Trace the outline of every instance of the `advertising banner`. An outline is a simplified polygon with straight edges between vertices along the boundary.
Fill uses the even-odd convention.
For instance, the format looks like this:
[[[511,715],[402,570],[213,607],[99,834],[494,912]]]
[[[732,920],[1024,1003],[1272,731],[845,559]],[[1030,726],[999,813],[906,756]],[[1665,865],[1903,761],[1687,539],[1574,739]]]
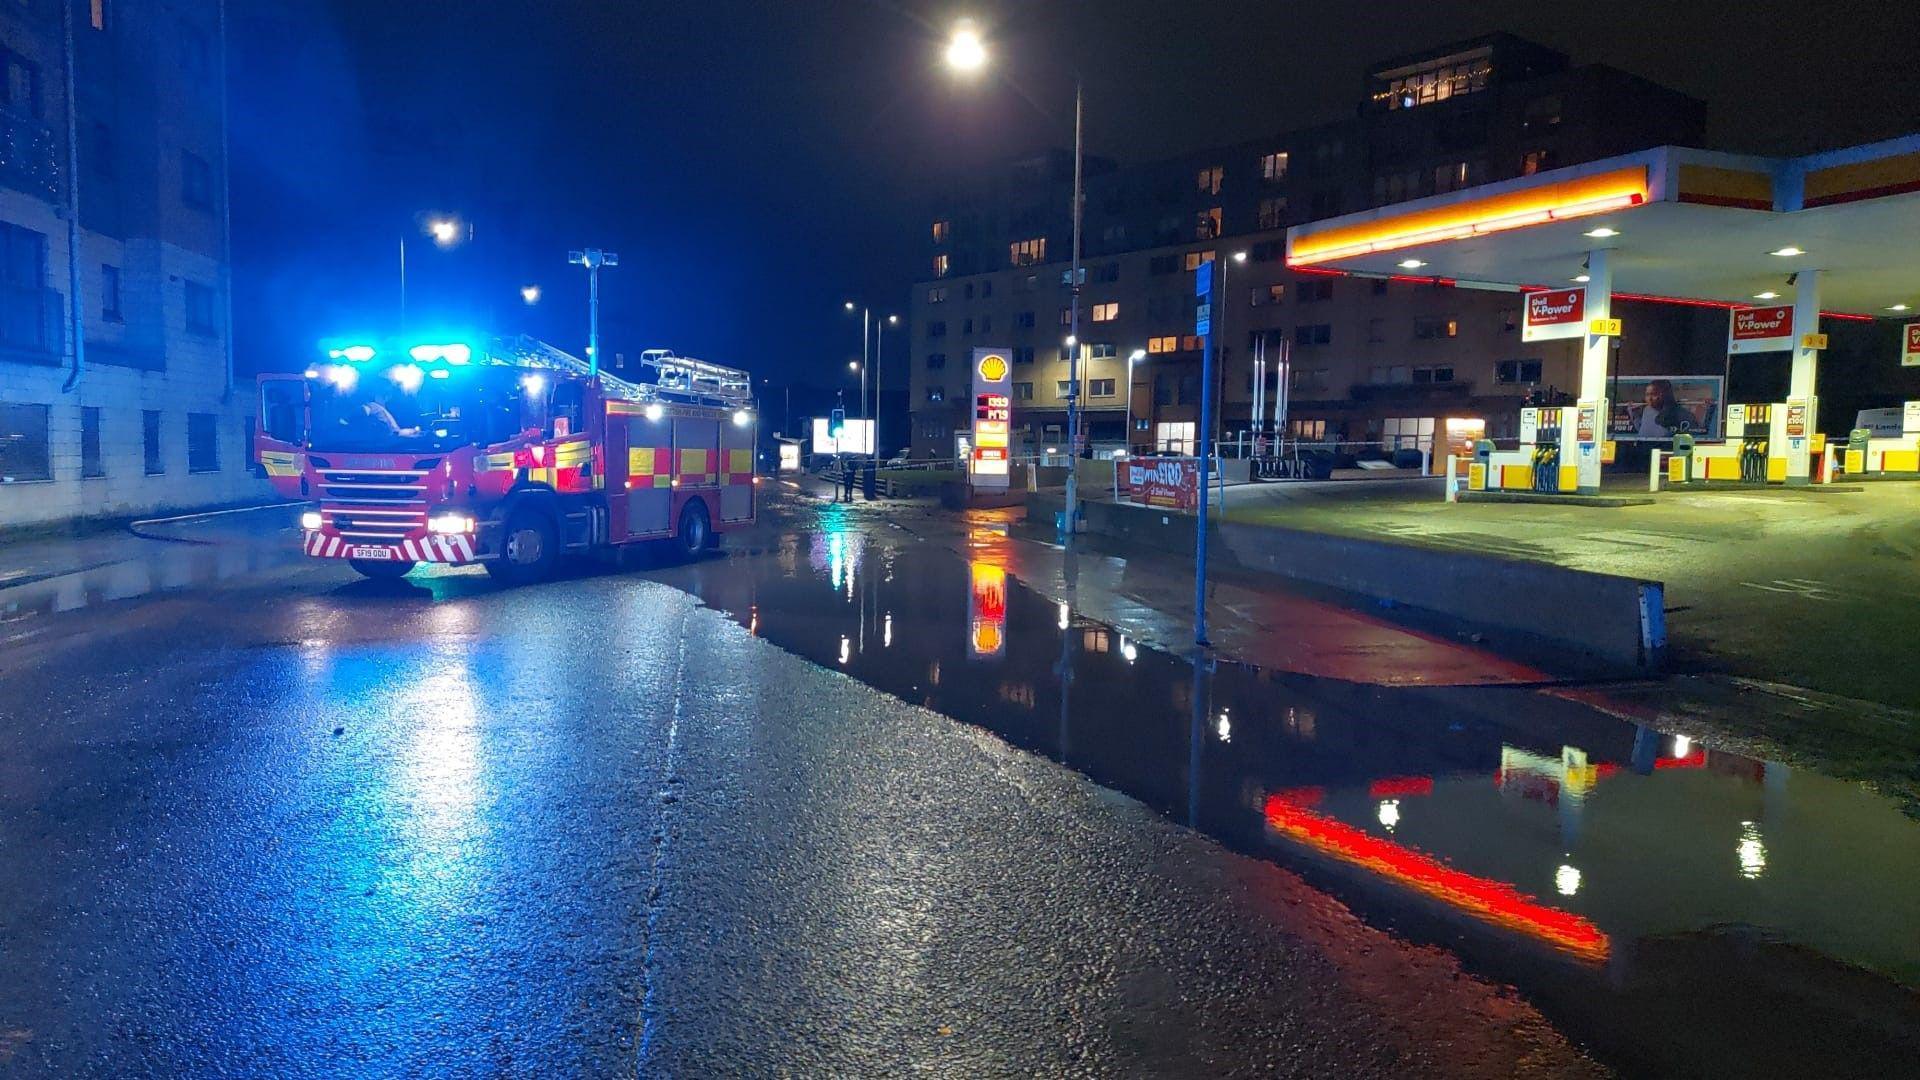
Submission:
[[[1920,366],[1920,321],[1905,324],[1903,328],[1903,344],[1901,356],[1901,366]]]
[[[1123,486],[1134,502],[1141,505],[1184,510],[1196,509],[1198,502],[1198,461],[1194,458],[1146,458],[1127,460],[1121,463]]]
[[[1658,375],[1650,376],[1619,376],[1612,380],[1613,400],[1610,410],[1609,438],[1627,441],[1665,440],[1682,431],[1700,439],[1717,439],[1721,434],[1723,383],[1722,376]]]
[[[1793,331],[1792,306],[1788,305],[1759,307],[1738,307],[1730,310],[1728,352],[1735,355],[1749,353],[1790,350],[1793,346]]]
[[[1522,340],[1528,342],[1583,337],[1588,331],[1585,304],[1585,290],[1581,288],[1536,291],[1523,293],[1523,317]]]
[[[972,401],[974,408],[972,448],[968,468],[970,482],[974,488],[1005,490],[1009,486],[1012,383],[1009,348],[974,348],[972,355]]]

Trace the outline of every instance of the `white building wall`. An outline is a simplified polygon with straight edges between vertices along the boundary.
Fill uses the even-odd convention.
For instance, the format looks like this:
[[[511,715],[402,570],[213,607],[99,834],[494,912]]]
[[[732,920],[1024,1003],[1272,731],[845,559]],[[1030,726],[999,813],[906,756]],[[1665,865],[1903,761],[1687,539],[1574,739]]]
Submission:
[[[221,280],[216,260],[149,239],[128,241],[82,233],[82,289],[87,342],[157,350],[164,356],[164,370],[153,371],[89,362],[73,391],[61,389],[72,369],[71,322],[63,318],[60,366],[15,362],[0,353],[0,403],[47,405],[51,481],[0,482],[0,530],[84,518],[128,517],[266,498],[266,481],[252,477],[244,432],[255,401],[251,385],[226,386],[225,325],[210,336],[187,329],[184,282],[194,280],[215,290],[215,322],[224,323],[226,307],[218,292]],[[48,285],[65,297],[69,280],[65,222],[50,203],[0,187],[0,220],[46,234]],[[218,470],[192,473],[188,466],[188,414],[216,415]],[[82,478],[82,408],[100,408],[103,477]],[[101,318],[102,263],[118,265],[122,271],[122,307],[130,321],[123,326]],[[162,473],[146,475],[142,415],[145,410],[160,411]]]

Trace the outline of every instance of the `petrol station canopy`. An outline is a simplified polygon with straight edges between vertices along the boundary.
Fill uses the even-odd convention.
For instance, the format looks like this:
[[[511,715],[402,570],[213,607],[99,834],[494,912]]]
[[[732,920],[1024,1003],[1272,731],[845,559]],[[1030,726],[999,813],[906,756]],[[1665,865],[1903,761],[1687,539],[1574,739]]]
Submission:
[[[1661,147],[1297,226],[1288,231],[1288,266],[1384,276],[1410,275],[1493,289],[1571,287],[1590,251],[1609,249],[1613,295],[1751,305],[1762,292],[1788,293],[1787,276],[1807,268],[1821,270],[1820,305],[1831,312],[1887,317],[1920,307],[1920,134],[1798,158],[1767,158],[1676,147]]]

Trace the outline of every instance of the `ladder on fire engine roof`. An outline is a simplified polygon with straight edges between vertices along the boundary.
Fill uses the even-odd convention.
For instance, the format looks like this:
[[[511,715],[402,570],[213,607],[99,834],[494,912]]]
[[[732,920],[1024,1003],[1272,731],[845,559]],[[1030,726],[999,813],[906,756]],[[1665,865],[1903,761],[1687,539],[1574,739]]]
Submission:
[[[640,361],[658,372],[658,383],[648,384],[630,382],[602,371],[599,375],[605,395],[633,401],[673,400],[740,407],[751,402],[751,378],[746,372],[675,355],[671,350],[657,349],[644,351]],[[495,358],[505,363],[563,371],[586,378],[593,371],[590,363],[524,334],[514,339],[498,339],[491,351]]]

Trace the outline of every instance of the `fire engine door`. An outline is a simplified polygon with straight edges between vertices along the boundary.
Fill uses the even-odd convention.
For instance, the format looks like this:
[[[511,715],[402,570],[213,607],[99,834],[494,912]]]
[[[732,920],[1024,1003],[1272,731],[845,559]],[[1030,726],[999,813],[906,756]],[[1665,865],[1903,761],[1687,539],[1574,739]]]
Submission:
[[[309,421],[309,381],[302,375],[272,374],[260,376],[258,380],[259,397],[252,451],[263,475],[271,481],[278,494],[298,498],[298,453],[304,449]]]

